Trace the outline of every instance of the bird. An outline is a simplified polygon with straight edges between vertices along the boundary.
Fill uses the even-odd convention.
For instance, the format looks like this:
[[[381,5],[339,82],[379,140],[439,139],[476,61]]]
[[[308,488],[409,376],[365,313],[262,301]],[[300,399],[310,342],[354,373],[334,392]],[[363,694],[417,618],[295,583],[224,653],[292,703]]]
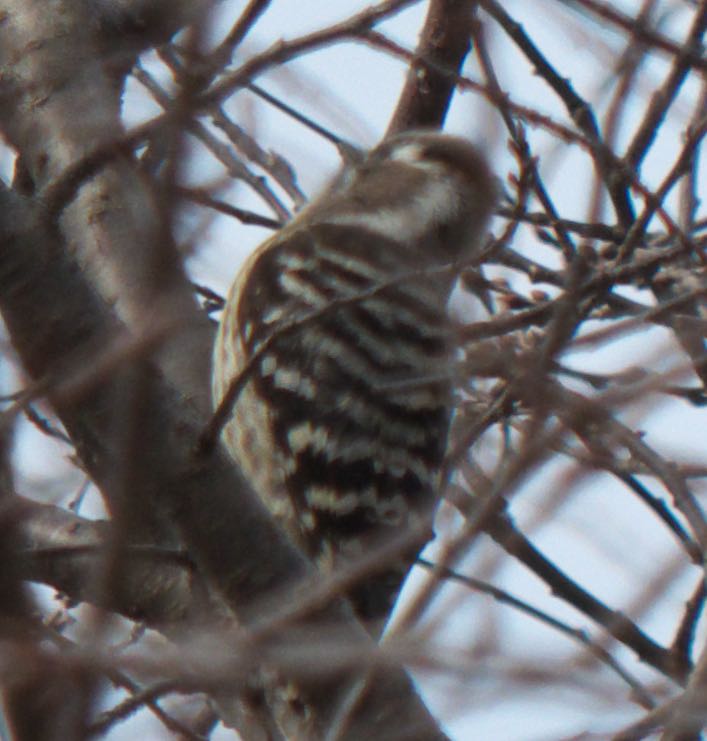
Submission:
[[[228,294],[215,344],[211,395],[217,409],[236,382],[241,385],[221,434],[222,441],[280,527],[325,573],[348,567],[367,555],[374,565],[345,591],[359,619],[378,635],[389,616],[407,574],[425,543],[432,538],[433,517],[442,484],[442,470],[453,408],[455,344],[448,303],[459,272],[480,254],[498,188],[483,154],[465,138],[433,130],[415,130],[389,136],[352,165],[344,166],[322,193],[247,258]],[[376,549],[402,538],[404,548],[390,558],[375,560]]]

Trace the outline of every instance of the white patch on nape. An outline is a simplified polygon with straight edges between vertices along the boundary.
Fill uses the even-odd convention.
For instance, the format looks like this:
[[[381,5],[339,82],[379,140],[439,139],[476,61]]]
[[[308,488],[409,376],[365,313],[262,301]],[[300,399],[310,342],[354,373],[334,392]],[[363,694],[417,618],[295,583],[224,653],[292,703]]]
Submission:
[[[407,243],[419,238],[433,226],[455,219],[459,209],[459,200],[457,190],[452,182],[446,179],[431,180],[408,202],[395,207],[381,208],[372,212],[346,212],[334,215],[328,215],[323,219],[323,223],[358,227],[366,229],[398,242]]]
[[[415,165],[421,164],[424,160],[423,156],[423,148],[421,144],[414,142],[408,142],[392,149],[389,155],[389,159],[395,161],[400,161]]]
[[[436,159],[432,159],[426,156],[424,147],[420,143],[414,142],[408,142],[397,147],[392,150],[387,158],[391,161],[401,162],[414,168],[424,170],[428,175],[432,174],[437,178],[444,178],[448,169],[443,163]]]

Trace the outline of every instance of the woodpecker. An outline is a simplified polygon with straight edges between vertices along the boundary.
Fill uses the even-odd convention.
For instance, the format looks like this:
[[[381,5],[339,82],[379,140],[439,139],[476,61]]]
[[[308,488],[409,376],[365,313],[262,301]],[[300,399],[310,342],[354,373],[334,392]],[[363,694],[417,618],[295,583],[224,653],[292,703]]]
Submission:
[[[479,252],[495,199],[496,185],[483,156],[465,139],[433,131],[412,131],[387,138],[352,167],[345,168],[319,196],[247,259],[229,292],[215,347],[213,397],[216,407],[249,362],[248,374],[222,433],[223,442],[273,516],[296,543],[326,571],[346,566],[413,527],[419,534],[402,554],[378,564],[346,593],[359,617],[379,632],[390,612],[407,572],[431,534],[453,405],[454,332],[447,305],[460,268],[472,261]]]

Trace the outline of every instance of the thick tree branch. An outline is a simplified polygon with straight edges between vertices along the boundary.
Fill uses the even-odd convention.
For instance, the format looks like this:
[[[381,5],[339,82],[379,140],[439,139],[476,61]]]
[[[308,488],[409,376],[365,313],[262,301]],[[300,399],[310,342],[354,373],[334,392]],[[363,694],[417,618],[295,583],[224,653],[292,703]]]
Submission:
[[[391,134],[414,128],[439,128],[444,121],[463,63],[470,48],[471,30],[475,12],[475,3],[464,0],[431,0],[427,16],[414,59],[411,63],[406,82],[386,133]]]
[[[121,614],[131,619],[143,621],[157,629],[182,620],[195,611],[194,603],[207,598],[203,588],[194,591],[195,570],[181,552],[149,546],[132,546],[122,557],[120,579],[109,593],[103,587],[105,556],[110,551],[111,523],[83,518],[61,507],[36,502],[15,496],[12,503],[17,523],[18,568],[23,579],[53,586],[75,602],[87,602]]]

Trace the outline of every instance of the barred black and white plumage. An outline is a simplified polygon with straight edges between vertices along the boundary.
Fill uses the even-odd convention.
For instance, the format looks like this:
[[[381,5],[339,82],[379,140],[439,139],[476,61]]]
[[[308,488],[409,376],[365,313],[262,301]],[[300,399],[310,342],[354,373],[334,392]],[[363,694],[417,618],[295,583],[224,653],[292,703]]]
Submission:
[[[420,521],[431,522],[452,408],[451,366],[454,348],[446,305],[455,279],[453,266],[475,255],[493,204],[494,184],[484,161],[466,140],[434,132],[412,132],[390,138],[373,150],[357,167],[343,172],[330,187],[248,260],[230,291],[216,345],[213,392],[216,405],[253,353],[262,353],[237,401],[223,435],[224,442],[274,516],[302,547],[328,567],[355,557],[393,533]],[[388,615],[406,573],[423,542],[398,562],[384,565],[349,594],[362,619],[379,621]]]

